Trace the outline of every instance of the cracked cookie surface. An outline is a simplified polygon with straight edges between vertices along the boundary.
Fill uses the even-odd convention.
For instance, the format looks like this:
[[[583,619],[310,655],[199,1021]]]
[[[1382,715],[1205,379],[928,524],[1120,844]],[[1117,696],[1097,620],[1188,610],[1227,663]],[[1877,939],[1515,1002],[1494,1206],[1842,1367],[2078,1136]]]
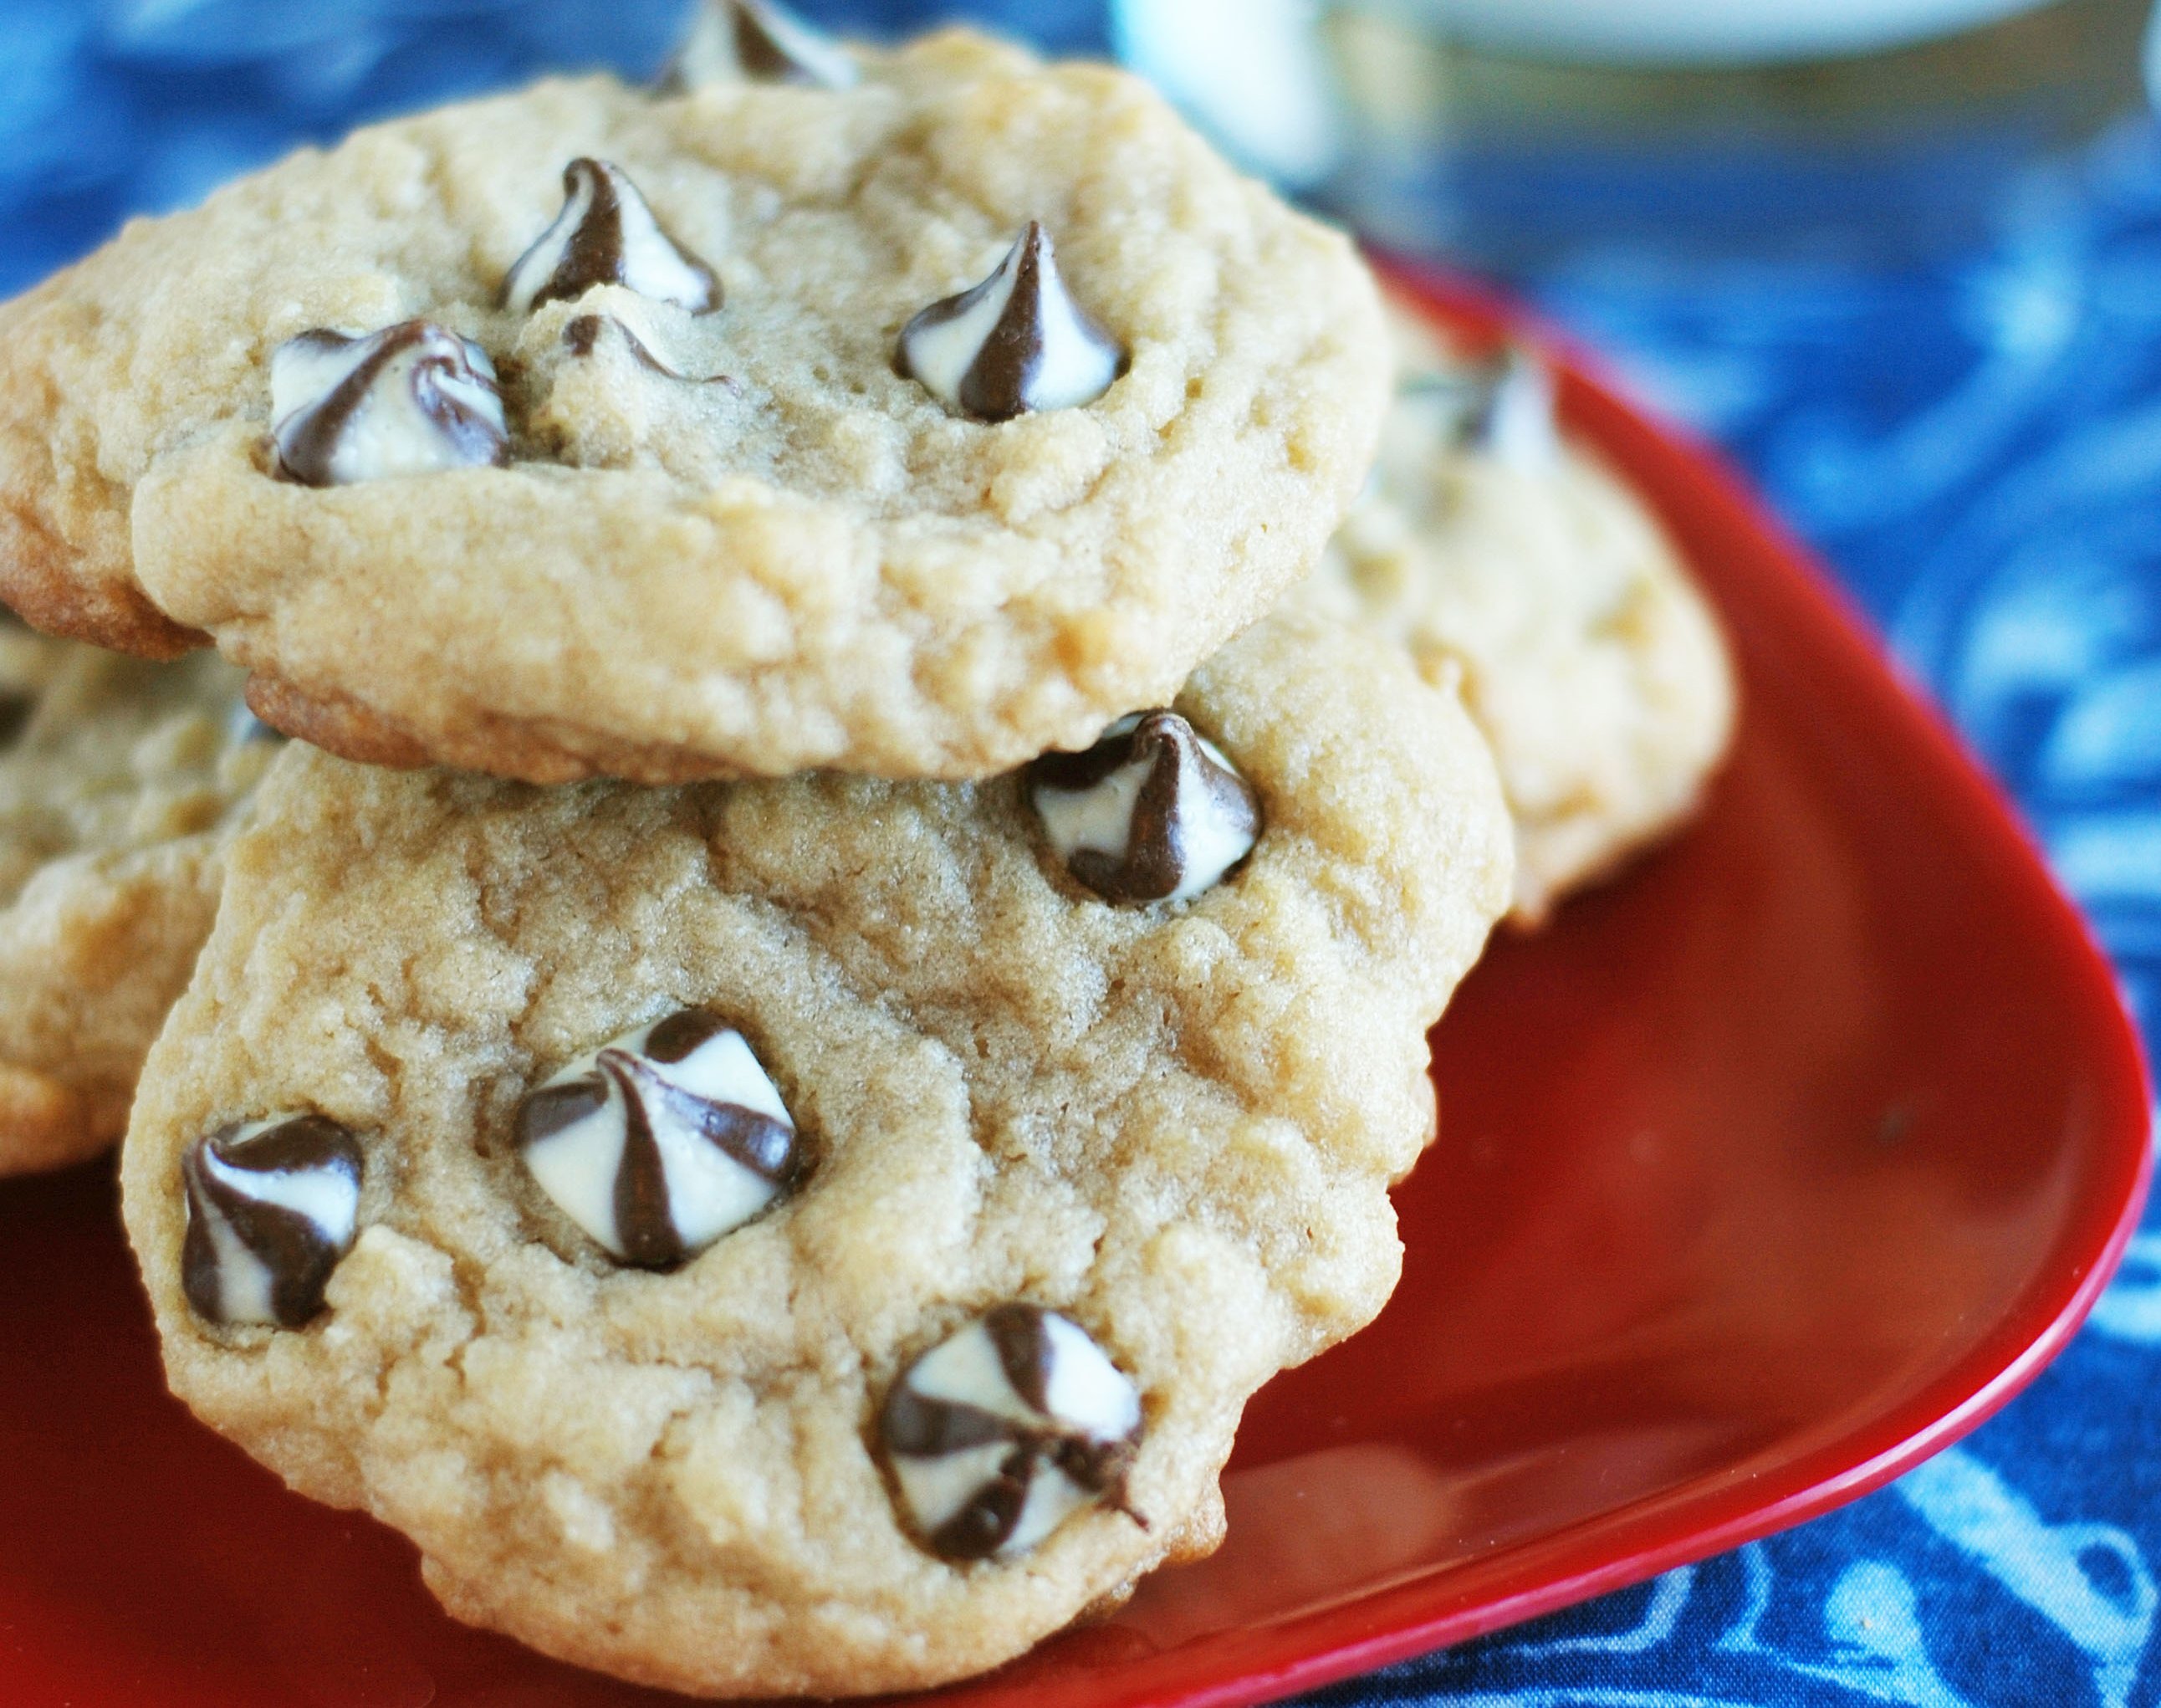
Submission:
[[[826,776],[649,790],[597,782],[547,791],[440,771],[393,773],[295,747],[279,762],[230,860],[217,929],[147,1069],[123,1158],[124,1205],[177,1393],[305,1494],[375,1513],[416,1540],[428,1583],[451,1611],[572,1661],[702,1693],[856,1693],[926,1685],[997,1664],[1161,1562],[1212,1548],[1222,1528],[1217,1478],[1253,1389],[1368,1321],[1393,1287],[1401,1257],[1388,1194],[1434,1130],[1425,1033],[1508,899],[1508,827],[1489,754],[1461,708],[1377,638],[1315,619],[1272,617],[1205,664],[1176,706],[1252,786],[1262,825],[1250,855],[1190,901],[1116,906],[1066,876],[1016,775],[945,785]],[[604,1087],[543,1118],[519,1114],[599,1051],[784,1114],[801,1162],[778,1200],[673,1268],[637,1268],[611,1255],[612,1216],[575,1158],[539,1190],[518,1138],[587,1145]],[[305,1327],[213,1326],[183,1294],[183,1159],[212,1130],[300,1112],[354,1135],[363,1154],[355,1237]],[[1063,1466],[1060,1504],[945,1524],[982,1417]],[[973,1322],[1013,1330],[1013,1306],[1068,1361],[951,1411]],[[695,1066],[698,1050],[731,1034],[768,1075]],[[904,1519],[880,1424],[912,1458]],[[730,1028],[643,1028],[688,1005]]]
[[[0,628],[0,1175],[65,1166],[96,1153],[120,1135],[141,1060],[185,984],[214,916],[221,850],[275,744],[252,738],[240,701],[241,674],[211,656],[159,664],[36,634],[12,624]]]
[[[960,31],[859,57],[850,88],[728,82],[664,96],[602,79],[559,81],[377,127],[227,186],[197,211],[132,226],[102,252],[0,310],[0,591],[43,627],[162,656],[209,638],[252,673],[251,702],[279,727],[351,757],[407,765],[432,759],[545,782],[604,773],[656,783],[831,768],[893,777],[992,775],[1051,747],[1080,747],[1120,711],[1169,699],[1194,665],[1258,616],[1316,557],[1362,476],[1386,404],[1388,348],[1372,282],[1347,243],[1232,172],[1139,81],[1102,65],[1049,65]],[[895,369],[898,335],[920,310],[982,280],[1038,220],[1075,302],[1125,353],[1122,374],[1094,401],[979,421]],[[501,382],[476,364],[367,430],[398,454],[338,458],[316,442],[285,479],[271,440],[273,355],[331,383],[329,351],[397,328],[409,349],[478,350]],[[601,185],[658,262],[600,268],[550,222],[592,208]],[[508,281],[527,252],[568,256],[566,296]]]

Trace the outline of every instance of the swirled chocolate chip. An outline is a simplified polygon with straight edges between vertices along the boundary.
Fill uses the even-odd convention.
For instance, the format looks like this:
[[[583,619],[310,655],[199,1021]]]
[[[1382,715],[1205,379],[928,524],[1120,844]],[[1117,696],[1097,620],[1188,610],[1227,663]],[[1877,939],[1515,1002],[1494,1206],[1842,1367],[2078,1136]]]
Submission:
[[[346,1128],[318,1114],[285,1114],[222,1128],[190,1146],[180,1164],[188,1215],[182,1256],[183,1290],[195,1311],[211,1322],[300,1327],[322,1310],[326,1284],[355,1239],[363,1162],[359,1143]]]
[[[1113,903],[1133,904],[1190,898],[1212,886],[1252,851],[1263,823],[1258,797],[1224,754],[1174,711],[1155,711],[1122,718],[1086,752],[1045,753],[1028,768],[1027,790],[1055,857],[1074,879]]]
[[[924,308],[905,325],[899,338],[894,364],[903,377],[913,377],[949,406],[987,422],[1003,422],[1024,413],[1080,407],[1099,398],[1125,370],[1128,354],[1068,293],[1059,272],[1050,237],[1039,221],[1030,221],[997,269],[976,286]]]
[[[517,1138],[525,1165],[545,1194],[594,1241],[625,1263],[661,1269],[683,1263],[759,1212],[800,1175],[804,1161],[794,1125],[773,1083],[742,1034],[706,1011],[689,1008],[632,1032],[571,1064],[526,1096],[517,1114]]]
[[[689,384],[716,384],[732,388],[735,383],[725,373],[697,378],[685,374],[656,355],[642,336],[626,322],[617,315],[590,314],[575,316],[565,325],[562,342],[572,356],[583,359],[594,358],[607,338],[619,339],[632,359],[643,367],[665,378]]]
[[[1406,378],[1398,389],[1402,404],[1413,410],[1429,412],[1436,435],[1453,447],[1491,456],[1513,467],[1533,471],[1550,466],[1560,452],[1554,384],[1551,370],[1536,352],[1520,344],[1509,344],[1455,371],[1419,372]]]
[[[12,746],[24,734],[37,709],[39,696],[26,689],[11,688],[0,690],[0,747]]]
[[[414,320],[359,337],[321,329],[304,333],[279,346],[271,358],[273,435],[279,476],[305,485],[324,487],[466,466],[499,466],[508,461],[507,429],[493,366],[481,346],[430,322]]]
[[[1141,1435],[1141,1405],[1136,1387],[1078,1325],[1062,1315],[1020,1303],[996,1307],[914,1361],[890,1389],[880,1418],[881,1439],[909,1526],[932,1552],[954,1561],[1014,1556],[1034,1548],[1075,1512],[1099,1502],[1147,1524],[1127,1503],[1126,1481]]]
[[[41,699],[39,687],[25,682],[15,682],[0,689],[0,747],[13,745],[25,734],[34,716]],[[32,632],[29,624],[10,607],[0,603],[0,638],[11,635],[26,636]]]
[[[564,171],[565,205],[554,222],[513,266],[503,286],[503,304],[514,313],[525,314],[549,300],[574,300],[597,285],[612,284],[700,315],[720,307],[722,295],[718,279],[706,263],[680,246],[659,223],[634,184],[619,167],[588,158],[572,160]]]
[[[679,93],[705,86],[748,81],[798,83],[830,89],[852,87],[859,77],[856,63],[836,42],[773,0],[705,0],[683,42],[659,80],[663,93]]]

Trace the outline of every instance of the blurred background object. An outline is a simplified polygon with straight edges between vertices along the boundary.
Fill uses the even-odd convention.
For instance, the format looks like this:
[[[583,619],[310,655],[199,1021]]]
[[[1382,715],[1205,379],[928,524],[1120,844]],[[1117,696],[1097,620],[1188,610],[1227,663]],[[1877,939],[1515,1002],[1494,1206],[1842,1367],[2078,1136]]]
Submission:
[[[1891,258],[1972,242],[2006,180],[2043,153],[2077,145],[2139,107],[2145,0],[1114,0],[1117,46],[1252,165],[1307,189],[1391,245],[1511,271],[1589,241],[1648,232],[1663,242],[1763,253],[1865,244]]]
[[[1503,52],[1646,65],[1750,64],[1872,52],[1977,27],[2039,6],[2044,0],[1397,0],[1393,11],[1424,16],[1440,32],[1455,39]]]
[[[2144,0],[833,0],[808,9],[840,30],[890,35],[935,18],[971,18],[1017,30],[1054,52],[1121,51],[1256,169],[1304,188],[1388,243],[1507,273],[1539,266],[1589,240],[1648,233],[1660,242],[1757,253],[1862,245],[1896,256],[1971,244],[2007,179],[2040,154],[2092,137],[2138,104]],[[560,69],[609,65],[642,75],[657,64],[680,24],[679,0],[6,0],[0,6],[0,201],[11,215],[0,289],[16,289],[94,242],[128,212],[174,207],[299,142],[330,140],[353,122]]]

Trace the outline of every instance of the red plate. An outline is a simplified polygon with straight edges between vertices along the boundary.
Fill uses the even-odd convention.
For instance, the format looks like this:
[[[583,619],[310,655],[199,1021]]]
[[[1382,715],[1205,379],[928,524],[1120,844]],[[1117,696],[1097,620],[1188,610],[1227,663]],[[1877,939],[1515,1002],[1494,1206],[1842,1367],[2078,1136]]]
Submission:
[[[2034,1376],[2084,1317],[2135,1225],[2148,1172],[2148,1091],[2109,971],[1997,795],[1933,716],[1908,696],[1805,557],[1716,464],[1572,367],[1563,388],[1566,417],[1649,495],[1718,599],[1741,656],[1746,706],[1738,750],[1695,829],[1612,887],[1574,903],[1544,936],[1499,942],[1435,1036],[1445,1135],[1398,1198],[1409,1256],[1398,1297],[1371,1331],[1266,1390],[1252,1407],[1226,1484],[1231,1539],[1213,1560],[1152,1579],[1127,1608],[945,1700],[1041,1708],[1247,1703],[1339,1677],[1591,1596],[1794,1523],[1872,1488],[1977,1424]],[[40,1708],[582,1708],[668,1700],[552,1664],[437,1612],[400,1538],[294,1497],[167,1398],[103,1166],[0,1190],[0,1700]],[[1476,336],[1497,329],[1498,313],[1455,287],[1424,286],[1438,312]]]

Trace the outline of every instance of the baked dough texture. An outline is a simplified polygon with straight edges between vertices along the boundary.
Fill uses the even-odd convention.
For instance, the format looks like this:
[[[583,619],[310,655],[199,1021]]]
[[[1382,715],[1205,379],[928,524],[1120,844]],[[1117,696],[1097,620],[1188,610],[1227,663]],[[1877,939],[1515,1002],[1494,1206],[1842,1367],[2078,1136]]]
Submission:
[[[1374,627],[1407,648],[1428,682],[1455,687],[1494,749],[1517,833],[1516,919],[1535,924],[1565,893],[1590,882],[1687,817],[1732,737],[1736,696],[1731,668],[1715,616],[1663,530],[1638,497],[1586,449],[1565,440],[1551,463],[1523,466],[1436,433],[1434,413],[1401,403],[1389,416],[1374,480],[1294,603]],[[1451,358],[1400,310],[1392,315],[1407,372],[1445,366]]]
[[[0,705],[17,727],[0,748],[0,1176],[65,1166],[96,1153],[121,1134],[140,1063],[187,979],[215,914],[221,850],[274,746],[239,726],[241,674],[210,655],[174,664],[148,664],[9,627],[0,627]]]
[[[230,862],[217,928],[146,1070],[123,1158],[124,1204],[176,1393],[306,1495],[372,1513],[419,1543],[429,1585],[456,1615],[624,1678],[706,1694],[860,1693],[932,1685],[1001,1663],[1165,1560],[1212,1549],[1223,1528],[1217,1482],[1243,1403],[1262,1383],[1363,1325],[1389,1295],[1401,1256],[1387,1188],[1413,1165],[1435,1120],[1424,1034],[1508,900],[1509,831],[1489,754],[1460,707],[1375,638],[1308,619],[1273,617],[1205,664],[1178,704],[1258,789],[1267,824],[1247,862],[1190,903],[1127,909],[1096,901],[1054,867],[1013,776],[979,784],[899,784],[833,776],[648,791],[599,783],[544,792],[455,773],[362,768],[296,746],[278,763]],[[794,1194],[672,1273],[617,1268],[535,1190],[508,1143],[520,1095],[583,1050],[683,1004],[710,1006],[742,1028],[779,1089],[815,1161]],[[952,1565],[903,1529],[872,1444],[877,1409],[898,1370],[977,1312],[1015,1299],[1067,1313],[1138,1383],[1146,1420],[1122,1513],[1085,1510],[1019,1560]],[[366,1150],[360,1237],[331,1279],[325,1314],[299,1331],[208,1326],[182,1298],[180,1155],[195,1138],[229,1121],[299,1107],[347,1125]]]
[[[349,757],[404,765],[431,759],[547,783],[601,773],[659,783],[831,768],[884,776],[988,777],[1051,747],[1080,747],[1122,711],[1160,702],[1311,565],[1364,477],[1387,403],[1388,353],[1376,289],[1349,244],[1234,173],[1139,80],[1104,65],[1059,65],[955,30],[862,58],[852,89],[732,83],[664,97],[601,78],[559,81],[377,127],[232,185],[196,211],[132,226],[100,253],[0,310],[0,593],[42,627],[159,656],[212,638],[253,674],[250,700],[272,723]],[[423,316],[485,346],[503,380],[513,462],[315,488],[273,477],[267,443],[271,352],[310,328],[366,332]],[[1096,402],[990,425],[962,418],[893,367],[896,334],[917,311],[989,273],[1029,219],[1044,221],[1073,295],[1130,351],[1130,369]],[[499,304],[505,274],[561,209],[565,163],[581,156],[620,165],[674,238],[720,275],[723,306],[699,316],[608,284],[517,315]]]

